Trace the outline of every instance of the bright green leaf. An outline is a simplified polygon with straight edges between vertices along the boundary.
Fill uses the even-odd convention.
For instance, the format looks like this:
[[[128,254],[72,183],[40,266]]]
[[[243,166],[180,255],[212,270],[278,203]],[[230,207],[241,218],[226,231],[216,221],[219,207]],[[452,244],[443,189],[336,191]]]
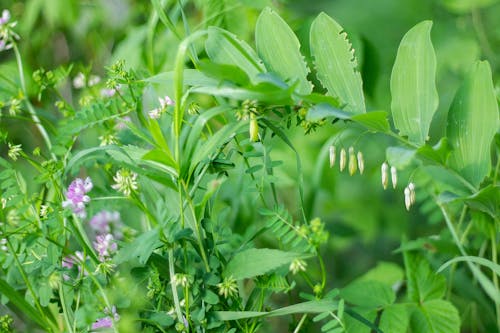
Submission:
[[[256,24],[255,33],[257,52],[264,62],[268,70],[277,74],[291,85],[298,81],[297,91],[301,94],[309,94],[312,90],[312,84],[306,79],[309,71],[300,50],[300,44],[297,38],[291,29],[283,19],[276,13],[269,8],[265,8],[262,12],[259,17]]]
[[[408,31],[401,41],[392,72],[390,86],[392,98],[391,107],[395,127],[399,130],[400,135],[407,136],[410,142],[422,145],[428,138],[428,134],[431,122],[438,105],[438,96],[435,83],[436,69],[436,58],[430,36],[432,21],[423,21]]]
[[[490,146],[495,134],[499,129],[499,112],[489,64],[484,61],[478,61],[472,68],[455,97],[448,115],[447,135],[452,149],[449,160],[450,166],[458,172],[473,185],[477,187],[489,172],[491,167]]]
[[[406,306],[402,304],[396,304],[386,307],[383,311],[380,320],[379,328],[385,333],[398,333],[407,332],[409,324],[410,318],[410,314]]]
[[[412,313],[410,322],[411,324],[411,333],[456,333],[460,332],[460,318],[457,309],[448,301],[436,299],[424,303],[418,306]]]
[[[404,259],[406,272],[408,293],[408,297],[415,302],[420,303],[434,299],[439,299],[444,295],[446,288],[446,281],[444,277],[434,272],[427,261],[424,257],[416,253],[407,251],[408,252],[404,252]]]
[[[392,288],[388,285],[379,281],[361,280],[357,280],[341,290],[341,297],[343,298],[348,302],[363,307],[372,308],[381,307],[392,304],[395,300],[396,297]]]
[[[347,39],[347,35],[341,26],[334,20],[325,13],[320,13],[311,26],[310,36],[311,52],[314,58],[319,80],[327,89],[329,94],[340,99],[341,103],[345,103],[345,109],[351,113],[365,113],[365,106],[361,76],[359,72],[357,63],[352,46]]]

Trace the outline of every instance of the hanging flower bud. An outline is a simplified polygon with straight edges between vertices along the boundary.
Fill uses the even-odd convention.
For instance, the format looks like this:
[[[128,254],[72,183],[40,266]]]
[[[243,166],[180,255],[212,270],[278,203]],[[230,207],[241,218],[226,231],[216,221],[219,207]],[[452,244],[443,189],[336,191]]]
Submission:
[[[384,190],[387,189],[388,181],[388,164],[385,162],[384,162],[381,167],[381,179]]]
[[[410,192],[410,201],[412,205],[415,204],[416,200],[415,186],[414,183],[410,182],[408,185],[408,188]]]
[[[336,157],[336,149],[333,145],[329,147],[329,154],[330,168],[332,168],[334,166]]]
[[[357,170],[357,164],[356,155],[354,152],[354,148],[351,146],[349,149],[349,173],[351,176],[355,174]]]
[[[407,187],[405,187],[404,192],[405,205],[407,210],[409,211],[410,208],[412,203],[411,202],[411,192],[409,188]]]
[[[397,171],[395,167],[393,166],[392,165],[390,169],[391,175],[391,180],[393,188],[394,189],[396,188],[397,184]]]
[[[346,158],[347,160],[346,151],[344,148],[342,148],[340,154],[340,162],[339,160],[340,170],[341,172],[345,169],[346,165]]]
[[[249,132],[250,140],[251,142],[255,142],[259,141],[259,129],[257,120],[255,119],[255,115],[252,113],[250,117],[250,121]]]
[[[358,167],[360,174],[363,174],[364,170],[364,160],[363,155],[361,151],[358,151],[357,156]]]

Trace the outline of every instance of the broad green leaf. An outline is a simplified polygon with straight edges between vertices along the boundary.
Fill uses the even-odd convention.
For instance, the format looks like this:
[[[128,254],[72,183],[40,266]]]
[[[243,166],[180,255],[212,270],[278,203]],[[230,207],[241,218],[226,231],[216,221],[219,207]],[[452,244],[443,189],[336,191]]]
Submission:
[[[417,154],[428,161],[443,165],[445,164],[450,152],[448,141],[446,137],[440,139],[438,143],[431,147],[427,144],[422,146],[417,150]]]
[[[406,306],[402,304],[395,304],[387,307],[383,310],[380,320],[379,328],[385,333],[398,333],[407,332],[410,320],[410,314]]]
[[[438,96],[435,83],[436,69],[436,58],[430,36],[432,21],[423,21],[415,26],[406,33],[399,46],[391,77],[390,88],[392,97],[391,108],[395,127],[399,130],[399,134],[407,137],[410,142],[422,145],[428,138],[429,127],[438,105]]]
[[[215,311],[215,315],[221,320],[227,321],[258,317],[267,317],[284,316],[299,313],[314,313],[331,312],[337,310],[338,303],[334,301],[322,300],[315,301],[310,301],[296,304],[271,311],[267,312],[261,311]]]
[[[411,326],[411,333],[456,333],[460,332],[460,317],[457,310],[452,303],[444,300],[437,299],[419,304],[412,313],[410,322]]]
[[[379,281],[361,280],[359,281],[355,281],[341,290],[341,297],[343,298],[348,302],[357,305],[361,307],[372,308],[382,307],[393,303],[396,297],[394,292],[389,285]]]
[[[500,265],[495,263],[492,261],[485,258],[473,256],[459,256],[461,257],[456,257],[448,261],[439,268],[438,272],[444,271],[443,270],[452,264],[458,262],[472,262],[486,267],[492,270],[496,275],[500,276]]]
[[[236,65],[220,64],[207,60],[203,60],[198,63],[198,69],[210,77],[216,78],[220,82],[224,81],[228,81],[233,82],[238,85],[244,86],[249,84],[249,78],[246,72],[245,72]]]
[[[414,149],[410,149],[401,147],[388,147],[386,150],[386,158],[389,164],[389,165],[393,166],[398,169],[403,169],[407,167],[411,164],[414,159],[416,151]]]
[[[207,86],[194,87],[189,91],[193,92],[206,94],[214,96],[220,96],[238,100],[244,100],[249,99],[264,102],[268,102],[280,104],[291,103],[291,91],[282,89],[282,88],[270,83],[259,83],[258,85],[244,88],[238,87],[233,85]]]
[[[354,52],[345,32],[339,24],[325,13],[320,13],[312,24],[310,34],[310,42],[311,52],[313,56],[319,79],[330,95],[340,99],[341,102],[345,104],[345,109],[351,113],[362,113],[366,112],[361,78]]]
[[[389,262],[384,262],[382,261],[376,264],[378,265],[372,269],[359,278],[359,280],[366,281],[377,281],[392,286],[399,282],[403,281],[404,276],[404,272],[402,268],[396,264]]]
[[[257,249],[253,248],[237,253],[228,264],[224,272],[224,276],[231,276],[237,280],[254,277],[265,274],[281,267],[289,264],[295,259],[307,258],[310,255],[305,255],[300,253],[288,252],[272,249]]]
[[[407,281],[408,293],[408,297],[413,301],[419,303],[430,300],[440,298],[444,295],[446,288],[446,281],[443,276],[433,272],[427,260],[422,256],[413,252],[406,251],[408,252],[404,252],[404,258]]]
[[[184,69],[183,77],[183,81],[184,85],[189,86],[216,86],[220,83],[218,80],[210,77],[197,70],[193,69]],[[151,77],[144,79],[145,82],[160,84],[165,87],[165,90],[170,91],[174,91],[174,72],[166,72],[160,73]]]
[[[358,123],[371,130],[375,132],[387,133],[390,132],[390,126],[387,117],[388,115],[386,111],[372,111],[367,113],[352,115],[351,120]]]
[[[327,103],[320,103],[311,107],[308,111],[306,117],[307,121],[317,121],[326,118],[332,117],[344,120],[347,120],[351,118],[351,114],[345,111],[335,107]]]
[[[499,205],[500,201],[500,186],[489,185],[473,195],[465,199],[465,202],[472,208],[486,213],[490,215],[493,219],[498,219],[499,215],[500,207]]]
[[[455,97],[448,115],[447,136],[452,149],[449,159],[449,165],[458,172],[474,186],[477,187],[489,172],[491,164],[490,147],[495,134],[499,129],[499,112],[489,64],[484,61],[477,61],[469,73]]]
[[[300,44],[297,38],[291,29],[283,19],[276,13],[269,8],[265,8],[261,13],[256,23],[255,34],[257,52],[264,62],[268,71],[276,73],[291,85],[298,82],[297,91],[301,94],[309,94],[312,90],[312,84],[306,79],[309,71],[300,50]]]
[[[155,249],[161,246],[159,231],[158,229],[153,229],[146,232],[139,236],[133,241],[122,248],[114,258],[114,263],[117,265],[134,259],[138,259],[141,264],[145,264]]]
[[[222,29],[214,27],[210,27],[208,30],[208,37],[205,46],[206,51],[209,57],[213,62],[221,64],[227,64],[237,66],[245,72],[251,80],[260,73],[265,72],[265,68],[254,50],[245,42],[239,39],[231,33]]]

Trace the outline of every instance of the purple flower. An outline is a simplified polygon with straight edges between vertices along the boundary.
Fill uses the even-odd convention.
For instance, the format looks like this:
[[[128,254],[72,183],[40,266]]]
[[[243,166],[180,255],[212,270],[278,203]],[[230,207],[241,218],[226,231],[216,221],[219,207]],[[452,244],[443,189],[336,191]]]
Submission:
[[[90,197],[85,194],[92,189],[93,185],[91,180],[88,176],[84,181],[80,178],[75,179],[69,186],[65,194],[67,199],[62,203],[63,208],[70,207],[77,216],[81,218],[86,218],[85,203],[90,202]]]
[[[120,213],[116,211],[111,211],[103,210],[96,214],[92,218],[89,222],[90,227],[99,235],[112,233],[115,238],[120,239],[122,236],[121,230],[122,225],[120,217]]]
[[[0,18],[0,26],[6,24],[10,19],[11,18],[10,11],[6,9],[4,9]]]
[[[84,261],[84,256],[82,252],[78,251],[76,251],[74,255],[69,255],[63,258],[62,261],[61,265],[63,268],[72,269],[75,264],[77,265],[79,273],[81,274],[83,265],[81,265]],[[67,274],[63,274],[63,278],[68,281],[70,278]],[[87,272],[85,272],[85,275],[87,275]]]
[[[120,318],[120,317],[116,311],[116,307],[114,305],[111,310],[110,312],[109,308],[104,308],[104,313],[108,314],[108,316],[99,319],[92,325],[91,329],[108,328],[112,328],[113,326],[113,319],[116,323]]]
[[[170,105],[175,105],[175,102],[168,96],[163,97],[165,98],[159,98],[160,105],[162,109],[163,109]]]
[[[105,235],[98,235],[96,236],[96,240],[93,244],[96,251],[97,251],[99,256],[99,260],[102,262],[106,261],[113,253],[117,251],[117,245],[112,234],[107,234]]]

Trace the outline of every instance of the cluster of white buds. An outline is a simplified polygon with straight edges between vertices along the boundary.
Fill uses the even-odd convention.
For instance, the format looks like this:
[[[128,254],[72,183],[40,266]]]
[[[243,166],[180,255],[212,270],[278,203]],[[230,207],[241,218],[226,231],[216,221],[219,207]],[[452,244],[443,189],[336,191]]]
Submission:
[[[391,181],[393,189],[395,189],[397,185],[397,169],[393,166],[389,167],[388,163],[384,162],[381,167],[381,180],[384,190],[387,189],[389,181],[389,171],[390,169]]]
[[[363,155],[361,151],[355,152],[354,147],[350,146],[348,150],[348,154],[344,147],[340,150],[339,163],[339,168],[341,172],[347,167],[350,175],[354,175],[359,169],[360,174],[363,174],[364,170],[364,160]],[[336,160],[336,147],[332,145],[329,148],[329,156],[330,168],[334,167]],[[349,158],[347,161],[347,157]]]
[[[406,188],[405,186],[404,192],[405,202],[405,206],[408,211],[412,205],[415,204],[416,200],[415,186],[414,183],[410,182]]]

